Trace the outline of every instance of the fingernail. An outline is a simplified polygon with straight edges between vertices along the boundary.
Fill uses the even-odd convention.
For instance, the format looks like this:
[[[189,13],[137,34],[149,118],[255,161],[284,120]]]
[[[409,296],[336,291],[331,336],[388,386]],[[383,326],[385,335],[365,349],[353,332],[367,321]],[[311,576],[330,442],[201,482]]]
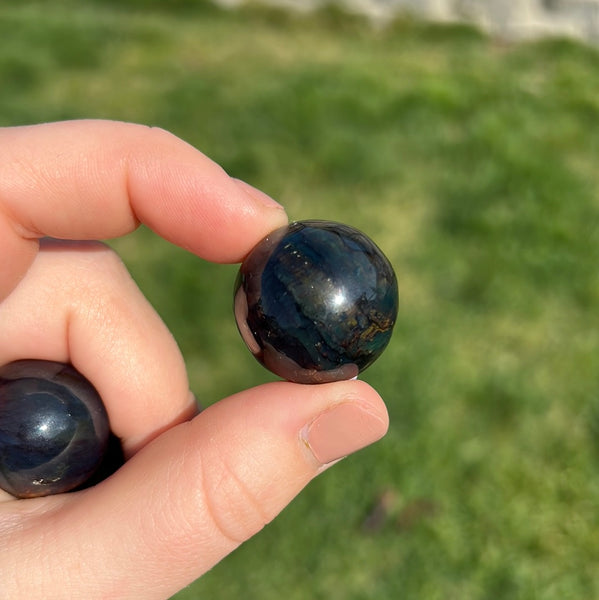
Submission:
[[[261,204],[269,208],[276,208],[284,211],[284,207],[262,191],[239,179],[232,178],[235,183],[248,195]]]
[[[387,429],[387,423],[377,416],[364,409],[357,404],[345,402],[321,414],[302,431],[302,439],[318,461],[323,465],[344,457],[373,443],[383,437]]]

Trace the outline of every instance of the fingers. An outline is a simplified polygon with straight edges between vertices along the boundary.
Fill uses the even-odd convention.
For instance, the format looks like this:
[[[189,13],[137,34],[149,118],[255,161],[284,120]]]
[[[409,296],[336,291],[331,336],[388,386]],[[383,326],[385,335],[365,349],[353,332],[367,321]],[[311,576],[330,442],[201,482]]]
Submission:
[[[30,570],[19,591],[39,590],[46,568],[56,574],[75,574],[89,588],[78,592],[88,598],[110,597],[111,585],[121,598],[166,598],[201,575],[276,516],[309,481],[336,460],[382,437],[388,426],[386,409],[375,391],[365,383],[357,381],[308,386],[277,382],[246,391],[213,405],[190,422],[176,426],[142,449],[112,477],[86,492],[64,496],[53,512],[39,515],[39,526],[53,543],[53,556],[46,558],[42,570]],[[28,529],[15,538],[11,557],[19,556],[19,545],[35,544],[40,530],[31,514]],[[91,548],[95,561],[85,560]]]
[[[94,384],[106,405],[113,432],[122,439],[128,456],[167,427],[193,416],[196,408],[190,395],[184,363],[176,343],[164,324],[143,296],[116,255],[100,242],[60,242],[47,240],[42,243],[42,250],[19,285],[0,305],[0,330],[6,343],[0,345],[0,365],[22,358],[34,358],[71,362]]]
[[[0,256],[11,257],[0,271],[0,300],[12,289],[33,259],[37,250],[37,240],[44,235],[64,239],[104,239],[122,235],[133,230],[142,221],[165,238],[209,260],[219,262],[238,262],[267,233],[286,223],[285,211],[264,194],[229,177],[219,166],[197,150],[165,131],[132,124],[103,121],[73,121],[24,127],[0,129]]]

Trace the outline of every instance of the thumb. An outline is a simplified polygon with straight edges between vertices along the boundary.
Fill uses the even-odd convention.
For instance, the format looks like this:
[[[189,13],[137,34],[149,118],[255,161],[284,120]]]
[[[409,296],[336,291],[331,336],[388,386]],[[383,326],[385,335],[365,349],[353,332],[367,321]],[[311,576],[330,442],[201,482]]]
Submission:
[[[87,598],[106,597],[107,592],[118,583],[118,598],[168,598],[204,573],[275,517],[309,481],[338,459],[381,438],[388,428],[387,412],[378,394],[362,381],[347,381],[306,387],[279,381],[239,393],[210,407],[191,421],[172,428],[140,451],[113,476],[96,487],[72,496],[74,500],[61,506],[52,517],[57,533],[54,554],[62,563],[52,566],[54,573],[77,573],[77,586],[86,581],[87,590],[77,590]],[[43,529],[47,535],[50,527],[46,519]],[[65,556],[70,557],[71,565],[65,563]],[[30,580],[33,591],[38,583]]]

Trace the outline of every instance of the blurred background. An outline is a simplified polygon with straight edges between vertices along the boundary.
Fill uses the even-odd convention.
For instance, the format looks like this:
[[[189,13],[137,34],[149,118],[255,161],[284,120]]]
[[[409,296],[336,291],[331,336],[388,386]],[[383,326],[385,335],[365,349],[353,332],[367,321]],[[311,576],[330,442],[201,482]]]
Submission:
[[[386,439],[336,466],[310,485],[275,522],[176,598],[361,600],[374,598],[587,600],[599,597],[599,390],[599,50],[576,40],[554,37],[514,43],[461,23],[434,24],[399,16],[380,24],[330,6],[308,13],[254,5],[224,9],[204,0],[0,1],[0,126],[87,117],[128,120],[167,128],[213,157],[231,174],[257,186],[285,204],[292,219],[323,218],[349,223],[367,232],[389,256],[398,274],[401,304],[394,337],[385,355],[363,375],[387,400],[392,426]],[[254,361],[238,335],[230,306],[237,267],[210,265],[142,229],[112,243],[179,342],[187,362],[193,389],[203,405],[273,378]]]

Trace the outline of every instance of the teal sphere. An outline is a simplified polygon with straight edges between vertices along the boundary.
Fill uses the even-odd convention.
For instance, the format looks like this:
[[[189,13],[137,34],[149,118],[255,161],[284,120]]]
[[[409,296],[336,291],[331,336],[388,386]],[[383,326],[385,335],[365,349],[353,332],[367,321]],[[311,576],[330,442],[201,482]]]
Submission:
[[[92,384],[70,365],[45,360],[19,360],[0,368],[0,488],[19,498],[27,498],[67,492],[83,484],[97,471],[107,450],[110,432],[108,417],[100,397]]]
[[[235,288],[235,316],[242,338],[258,361],[278,376],[297,383],[319,383],[354,378],[378,358],[389,343],[398,312],[398,289],[396,276],[390,262],[374,242],[362,232],[350,226],[330,221],[307,220],[292,223],[271,233],[254,248],[241,265]]]

